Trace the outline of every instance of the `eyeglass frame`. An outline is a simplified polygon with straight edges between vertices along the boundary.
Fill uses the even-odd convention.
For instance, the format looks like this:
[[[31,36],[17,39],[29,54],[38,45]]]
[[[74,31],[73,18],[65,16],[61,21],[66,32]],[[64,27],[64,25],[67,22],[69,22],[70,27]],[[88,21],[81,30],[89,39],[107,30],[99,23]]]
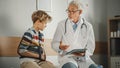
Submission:
[[[77,12],[77,11],[81,11],[79,10],[73,10],[71,11],[67,9],[66,12],[70,14],[70,13],[74,13],[73,14]]]

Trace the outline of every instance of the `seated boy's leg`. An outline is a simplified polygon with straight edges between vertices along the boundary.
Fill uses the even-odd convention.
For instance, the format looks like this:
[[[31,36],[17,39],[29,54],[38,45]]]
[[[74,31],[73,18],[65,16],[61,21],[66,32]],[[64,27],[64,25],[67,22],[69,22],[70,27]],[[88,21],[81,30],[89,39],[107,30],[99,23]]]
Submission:
[[[42,68],[35,62],[27,61],[29,62],[23,62],[21,65],[20,64],[21,68]]]

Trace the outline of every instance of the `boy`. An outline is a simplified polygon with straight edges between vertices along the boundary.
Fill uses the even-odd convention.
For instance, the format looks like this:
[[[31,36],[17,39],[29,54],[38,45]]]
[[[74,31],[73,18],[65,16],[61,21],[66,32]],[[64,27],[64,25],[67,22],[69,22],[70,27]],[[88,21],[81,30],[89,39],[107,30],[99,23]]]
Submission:
[[[43,31],[46,26],[47,23],[51,21],[52,17],[51,19],[51,15],[50,17],[46,12],[41,10],[36,10],[38,11],[33,12],[32,16],[33,26],[26,31],[23,36],[18,48],[18,54],[20,55],[21,65],[20,64],[21,68],[54,68],[54,67],[51,62],[45,61],[46,57],[44,50],[42,47],[42,43],[44,42],[43,34],[39,31]],[[42,56],[40,55],[43,54]]]

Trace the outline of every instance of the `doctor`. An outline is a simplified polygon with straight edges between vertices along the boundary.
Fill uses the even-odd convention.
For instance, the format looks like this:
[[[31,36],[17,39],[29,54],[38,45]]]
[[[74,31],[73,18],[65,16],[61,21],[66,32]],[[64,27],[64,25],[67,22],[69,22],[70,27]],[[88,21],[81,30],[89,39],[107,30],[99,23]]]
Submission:
[[[79,2],[75,0],[70,2],[67,10],[66,10],[68,14],[68,18],[60,22],[57,27],[56,31],[54,35],[54,37],[52,41],[52,47],[55,51],[59,53],[59,60],[60,66],[58,67],[63,68],[97,68],[97,67],[90,57],[90,56],[94,54],[93,53],[95,48],[95,42],[93,29],[92,25],[79,15],[83,14],[82,13],[82,4]],[[74,49],[88,49],[85,52],[81,53],[75,53],[67,55],[66,53]]]

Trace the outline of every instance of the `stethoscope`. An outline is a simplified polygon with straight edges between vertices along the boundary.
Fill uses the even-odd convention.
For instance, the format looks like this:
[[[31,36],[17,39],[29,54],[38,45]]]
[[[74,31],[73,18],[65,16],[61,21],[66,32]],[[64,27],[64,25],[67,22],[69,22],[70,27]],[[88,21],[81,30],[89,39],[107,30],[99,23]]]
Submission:
[[[85,27],[87,33],[87,24],[86,26],[84,18],[82,18],[83,22],[81,25],[80,30],[81,28],[81,30]],[[64,34],[66,34],[67,30],[67,25],[68,17],[65,21],[65,30]],[[83,33],[82,35],[84,35]],[[82,32],[83,32],[84,31],[82,31]]]

